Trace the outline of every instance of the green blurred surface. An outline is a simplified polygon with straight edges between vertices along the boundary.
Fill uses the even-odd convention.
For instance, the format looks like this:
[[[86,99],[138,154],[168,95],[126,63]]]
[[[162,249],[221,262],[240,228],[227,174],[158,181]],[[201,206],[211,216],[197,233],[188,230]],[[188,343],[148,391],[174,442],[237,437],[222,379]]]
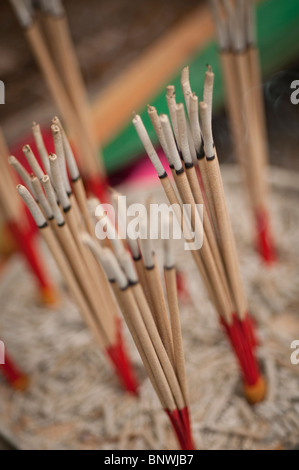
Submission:
[[[257,31],[263,76],[266,77],[273,72],[279,70],[297,58],[299,54],[299,0],[268,0],[259,4],[257,8]],[[201,99],[202,93],[204,76],[207,62],[211,65],[215,74],[214,93],[214,110],[219,109],[223,104],[224,95],[216,42],[211,42],[208,46],[198,52],[189,60],[190,78],[192,87]],[[105,164],[108,172],[114,171],[138,157],[142,150],[142,145],[137,137],[135,129],[130,121],[126,127],[103,149]],[[161,91],[157,96],[153,96],[149,103],[157,108],[159,113],[167,112],[167,106],[165,98],[165,86],[170,83],[176,86],[177,101],[182,101],[183,97],[180,85],[180,75],[178,74],[167,81],[162,87]],[[154,132],[145,108],[138,110],[151,137],[156,141]]]

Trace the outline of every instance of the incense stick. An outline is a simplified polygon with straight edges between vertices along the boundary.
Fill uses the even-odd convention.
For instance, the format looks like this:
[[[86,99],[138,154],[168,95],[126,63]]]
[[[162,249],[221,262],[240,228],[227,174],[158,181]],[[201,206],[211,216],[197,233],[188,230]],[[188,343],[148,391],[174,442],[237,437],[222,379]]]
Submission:
[[[269,264],[276,258],[267,209],[268,186],[265,180],[265,166],[268,161],[268,156],[265,117],[262,92],[260,67],[256,42],[253,8],[253,4],[249,1],[240,1],[233,5],[229,2],[225,2],[225,15],[221,18],[219,1],[215,0],[211,2],[220,48],[220,54],[225,84],[228,108],[235,151],[240,166],[247,190],[249,203],[255,219],[257,235],[257,248],[265,262]],[[240,102],[243,106],[241,109]]]
[[[110,360],[126,390],[136,395],[137,383],[125,350],[120,329],[118,314],[118,307],[103,270],[80,239],[80,232],[85,229],[81,221],[83,217],[69,183],[65,164],[67,160],[71,177],[80,176],[69,144],[63,131],[60,121],[57,118],[56,123],[52,125],[52,130],[55,146],[60,157],[51,153],[48,159],[53,186],[49,176],[43,172],[29,146],[24,146],[24,152],[29,163],[38,177],[33,175],[30,179],[30,187],[35,193],[36,202],[27,190],[23,188],[19,191],[35,214],[37,225],[41,228],[45,225],[44,237],[52,252],[80,311],[88,326],[94,331],[96,339]],[[85,209],[85,217],[89,218],[84,188],[80,193],[77,186],[77,193],[81,194],[80,202]],[[86,225],[95,236],[92,220],[86,220]],[[38,179],[41,178],[42,187]]]
[[[191,86],[188,82],[188,76],[186,68],[183,74],[183,82],[187,99],[186,107],[189,112],[192,133],[199,163],[207,204],[203,198],[199,182],[194,171],[188,138],[187,125],[184,108],[181,104],[176,105],[176,120],[172,119],[176,123],[180,148],[180,155],[176,143],[176,138],[166,115],[160,116],[160,128],[157,123],[157,114],[155,110],[149,108],[153,124],[161,141],[174,175],[174,182],[184,204],[188,204],[191,208],[190,221],[196,237],[200,240],[203,234],[203,243],[196,256],[193,255],[201,274],[210,297],[219,315],[240,366],[244,382],[244,392],[249,402],[256,402],[262,400],[265,394],[265,383],[260,373],[254,350],[253,331],[239,270],[237,254],[232,230],[228,214],[219,166],[213,139],[211,125],[213,80],[214,76],[210,67],[206,75],[204,89],[204,96],[207,102],[200,103],[201,125],[199,123],[197,104],[198,100],[195,94],[190,95]],[[144,126],[139,116],[134,116],[133,123],[146,151],[155,168],[170,203],[176,205],[178,201],[174,191],[165,171],[151,143]],[[202,221],[196,208],[195,202],[203,203],[204,209],[207,205],[212,222],[212,226],[208,217]],[[182,208],[179,204],[174,211],[179,218]],[[203,221],[203,227],[198,223]]]
[[[166,345],[163,341],[155,322],[150,308],[136,274],[131,256],[125,249],[118,254],[118,261],[108,248],[101,249],[89,236],[84,235],[84,240],[104,268],[112,286],[127,324],[153,386],[162,404],[170,419],[179,441],[182,449],[189,449],[194,448],[191,433],[188,408],[174,368],[166,351]],[[146,252],[144,257],[145,263],[152,262],[150,253]]]
[[[10,0],[11,3],[21,24],[24,29],[24,33],[28,41],[50,91],[59,109],[65,120],[73,138],[79,150],[79,154],[85,157],[83,168],[88,175],[98,174],[99,170],[98,160],[95,157],[87,135],[74,109],[52,60],[38,24],[32,17],[23,0]]]

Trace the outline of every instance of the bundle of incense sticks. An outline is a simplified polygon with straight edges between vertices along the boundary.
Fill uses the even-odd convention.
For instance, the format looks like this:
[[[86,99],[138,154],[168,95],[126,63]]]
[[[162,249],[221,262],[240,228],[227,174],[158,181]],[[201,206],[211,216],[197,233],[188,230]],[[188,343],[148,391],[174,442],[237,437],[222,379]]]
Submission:
[[[83,81],[71,37],[65,12],[61,0],[44,0],[39,2],[41,10],[38,15],[31,9],[25,0],[10,0],[25,34],[33,54],[39,66],[59,112],[63,118],[71,138],[74,142],[83,176],[89,191],[101,198],[105,197],[106,186],[105,171],[93,130],[93,123],[91,123],[87,94]]]
[[[11,386],[17,390],[23,391],[27,388],[29,384],[29,380],[26,374],[20,371],[19,367],[15,363],[9,356],[5,350],[4,359],[4,363],[0,362],[0,370],[2,374],[6,380]]]
[[[212,10],[218,38],[227,105],[234,148],[237,159],[241,169],[248,196],[249,201],[254,217],[257,234],[256,238],[257,248],[262,258],[267,264],[271,264],[276,258],[267,205],[268,186],[265,178],[268,161],[268,150],[266,126],[259,57],[259,53],[256,42],[254,5],[252,0],[227,1],[211,0]]]
[[[210,67],[206,73],[203,96],[204,100],[198,105],[198,98],[191,90],[187,66],[182,73],[181,81],[185,99],[188,118],[187,119],[183,103],[176,104],[174,87],[167,87],[167,98],[171,120],[165,115],[158,116],[156,109],[149,105],[148,112],[151,120],[172,172],[175,185],[175,190],[151,142],[140,116],[136,115],[132,121],[146,151],[155,168],[169,202],[182,227],[185,239],[189,242],[198,242],[190,248],[195,262],[200,272],[209,295],[219,315],[233,349],[239,362],[243,378],[245,394],[249,402],[255,403],[263,399],[265,392],[265,383],[260,371],[255,352],[256,340],[240,275],[236,247],[229,216],[216,151],[213,142],[211,119],[214,75]],[[197,178],[194,163],[198,165],[201,181]],[[185,206],[190,206],[191,212],[184,211]],[[200,121],[199,119],[198,106],[200,110]],[[203,212],[197,209],[203,207]],[[198,249],[202,240],[202,247]]]
[[[174,258],[171,239],[165,240],[164,247],[164,273],[167,295],[167,303],[164,295],[163,288],[155,254],[147,230],[147,224],[141,229],[144,238],[136,239],[130,239],[127,231],[126,220],[122,225],[123,232],[127,235],[127,250],[120,239],[115,236],[115,229],[107,216],[97,210],[97,215],[101,224],[111,241],[113,249],[102,247],[98,244],[87,234],[83,234],[82,238],[100,264],[104,268],[131,334],[154,389],[169,419],[182,450],[190,450],[194,449],[189,410],[189,404],[179,311]],[[125,214],[126,208],[118,204],[119,211]],[[119,197],[114,192],[114,197]]]
[[[137,394],[137,383],[123,342],[117,304],[102,268],[98,265],[89,251],[81,241],[79,235],[82,230],[87,230],[91,237],[95,237],[94,226],[88,212],[85,189],[69,142],[57,116],[51,126],[56,154],[45,155],[41,154],[41,159],[44,163],[44,169],[39,164],[29,145],[23,147],[24,153],[33,173],[29,180],[23,180],[27,187],[18,184],[17,189],[33,217],[60,270],[66,284],[87,325],[91,329],[98,344],[108,357],[126,390],[132,393]],[[38,128],[34,124],[34,133],[39,135],[39,149],[43,148],[41,135]],[[67,169],[71,179],[71,185],[68,178]]]
[[[26,259],[37,281],[40,291],[41,300],[46,304],[55,304],[57,300],[57,294],[53,286],[45,269],[45,264],[42,256],[36,244],[35,235],[30,226],[27,214],[21,201],[18,197],[15,190],[16,181],[15,176],[8,164],[7,159],[9,155],[9,151],[6,144],[2,130],[0,129],[0,208],[4,218],[7,227],[15,242],[17,247]],[[29,180],[30,178],[24,168],[24,178],[26,174]]]

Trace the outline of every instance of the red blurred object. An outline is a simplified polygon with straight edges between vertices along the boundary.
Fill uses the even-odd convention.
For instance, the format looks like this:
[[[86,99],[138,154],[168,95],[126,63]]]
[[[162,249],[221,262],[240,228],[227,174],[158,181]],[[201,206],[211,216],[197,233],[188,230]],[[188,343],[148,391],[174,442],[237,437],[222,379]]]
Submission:
[[[36,245],[35,235],[27,224],[23,228],[21,224],[11,221],[6,223],[15,240],[20,251],[24,255],[34,274],[38,282],[40,288],[42,299],[44,303],[51,304],[56,303],[57,299],[57,294],[50,280],[38,251]]]
[[[108,187],[107,180],[102,178],[100,175],[95,175],[93,178],[86,176],[83,177],[84,183],[88,193],[98,198],[101,203],[106,203],[108,202],[107,195],[107,189]]]
[[[169,418],[170,421],[181,448],[181,450],[195,450],[194,444],[192,436],[189,415],[189,411],[186,407],[181,410],[176,409],[171,411],[167,409],[164,410]]]
[[[180,300],[187,303],[191,301],[190,294],[187,283],[185,274],[178,270],[176,270],[176,278],[177,286],[178,296]]]
[[[277,257],[269,222],[269,218],[268,214],[266,210],[261,210],[256,213],[256,218],[257,240],[257,249],[261,256],[263,260],[266,264],[270,265],[277,261]]]
[[[230,342],[232,348],[238,361],[243,377],[244,384],[248,387],[253,387],[260,382],[261,374],[259,366],[255,353],[255,348],[257,343],[251,319],[248,313],[242,322],[234,313],[233,316],[232,321],[229,325],[224,319],[221,319],[221,323],[225,330]]]
[[[127,391],[135,395],[139,394],[138,393],[138,385],[133,368],[131,364],[126,350],[124,344],[121,331],[121,323],[120,319],[117,319],[117,339],[115,345],[111,346],[105,350],[113,365],[123,387]]]
[[[19,370],[19,369],[16,365],[8,355],[9,354],[5,353],[5,363],[3,364],[0,363],[0,370],[8,383],[14,388],[20,390],[24,390],[27,388],[29,381],[27,376]]]

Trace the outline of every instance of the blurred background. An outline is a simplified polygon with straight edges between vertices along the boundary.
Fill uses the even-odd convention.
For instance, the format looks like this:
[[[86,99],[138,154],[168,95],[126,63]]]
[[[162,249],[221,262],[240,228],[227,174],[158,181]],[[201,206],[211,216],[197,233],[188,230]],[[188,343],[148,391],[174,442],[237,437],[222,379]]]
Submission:
[[[203,0],[144,0],[137,2],[121,0],[63,0],[78,59],[89,96],[99,143],[102,149],[110,184],[122,183],[136,169],[136,164],[145,158],[131,121],[132,112],[140,112],[147,125],[146,107],[147,103],[155,104],[160,112],[166,111],[165,88],[168,83],[174,83],[178,91],[178,100],[182,98],[179,85],[179,75],[183,66],[189,64],[191,84],[197,93],[201,91],[207,62],[211,64],[215,73],[215,87],[213,125],[216,144],[221,162],[234,162],[224,102],[224,94],[213,25],[207,1]],[[299,105],[292,105],[290,98],[292,81],[299,79],[299,0],[266,0],[257,3],[257,34],[263,73],[263,91],[266,109],[271,164],[293,170],[299,170]],[[0,107],[0,121],[11,152],[15,152],[26,140],[31,131],[32,120],[39,122],[43,128],[48,128],[52,117],[58,112],[14,13],[8,1],[2,1],[0,7],[0,79],[5,83],[5,104]],[[121,98],[117,106],[109,107],[109,99],[117,91]],[[0,448],[10,448],[0,438]]]
[[[102,144],[106,166],[112,177],[116,177],[120,168],[129,168],[129,164],[140,156],[141,147],[130,124],[132,111],[142,112],[148,102],[159,103],[159,109],[165,109],[164,90],[167,83],[175,82],[182,67],[188,63],[190,67],[191,83],[196,91],[200,89],[207,60],[213,64],[216,75],[214,106],[214,130],[216,142],[227,150],[219,152],[223,160],[234,159],[227,147],[230,143],[223,103],[223,91],[216,46],[213,39],[214,33],[206,0],[190,0],[184,3],[177,0],[130,2],[123,0],[112,0],[108,2],[100,0],[64,0],[73,40],[84,79],[97,118],[96,127]],[[296,0],[285,2],[277,0],[258,2],[258,35],[263,73],[263,84],[271,149],[271,164],[299,169],[297,154],[299,107],[290,103],[290,83],[299,77],[299,6]],[[0,76],[6,87],[6,105],[0,107],[0,121],[10,146],[23,139],[30,129],[31,122],[35,120],[46,126],[57,111],[16,18],[8,2],[1,2],[0,51],[1,55]],[[101,130],[103,124],[100,110],[103,94],[111,92],[111,87],[116,79],[125,98],[128,91],[127,71],[134,67],[138,71],[138,64],[153,51],[163,47],[169,35],[177,38],[170,49],[172,66],[167,68],[167,56],[164,63],[159,63],[159,70],[151,69],[147,80],[155,80],[155,86],[137,100],[137,109],[125,101],[125,118],[109,128],[108,132]],[[207,35],[203,35],[201,28],[194,29],[194,18],[202,17],[206,22]],[[120,112],[112,108],[111,114]],[[141,80],[138,86],[144,86]]]

